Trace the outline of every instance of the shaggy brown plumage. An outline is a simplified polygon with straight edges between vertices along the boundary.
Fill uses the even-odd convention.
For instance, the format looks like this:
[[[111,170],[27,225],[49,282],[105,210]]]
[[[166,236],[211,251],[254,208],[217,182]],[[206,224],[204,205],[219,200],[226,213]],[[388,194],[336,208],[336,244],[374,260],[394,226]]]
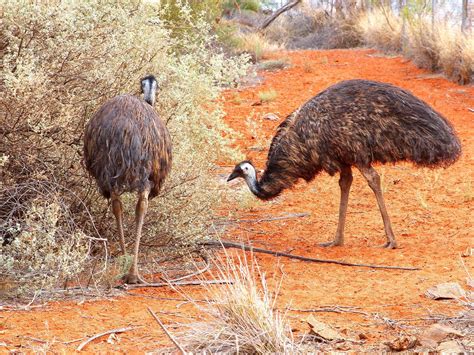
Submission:
[[[140,81],[144,100],[130,95],[120,95],[106,102],[91,119],[85,128],[84,141],[84,159],[86,168],[95,179],[104,197],[112,199],[112,209],[116,219],[122,252],[126,254],[123,224],[123,207],[120,196],[124,192],[138,191],[138,200],[135,213],[136,235],[133,262],[128,273],[123,279],[128,283],[146,282],[138,276],[138,257],[140,240],[145,216],[148,206],[148,200],[158,195],[162,185],[171,168],[171,140],[168,130],[153,108],[155,93],[157,85],[156,79],[152,76],[147,76]]]
[[[256,181],[242,169],[246,162],[238,163],[229,179],[243,176],[256,196],[265,200],[276,197],[285,189],[289,188],[301,178],[307,181],[312,180],[319,172],[324,171],[332,175],[341,172],[341,189],[348,190],[352,180],[351,165],[361,169],[379,199],[383,200],[378,190],[379,181],[378,176],[370,166],[374,163],[394,163],[400,161],[410,161],[419,166],[435,167],[439,166],[446,167],[457,160],[461,152],[461,146],[452,126],[442,115],[434,110],[427,104],[407,91],[389,84],[364,80],[347,80],[334,85],[321,92],[287,117],[280,125],[270,147],[266,168],[260,180]]]
[[[86,168],[96,180],[101,192],[106,198],[110,198],[112,191],[120,195],[122,192],[142,191],[150,185],[150,199],[158,194],[161,186],[171,167],[171,140],[167,128],[156,113],[153,107],[141,99],[131,95],[120,95],[106,102],[91,119],[86,127],[84,139],[84,159]]]

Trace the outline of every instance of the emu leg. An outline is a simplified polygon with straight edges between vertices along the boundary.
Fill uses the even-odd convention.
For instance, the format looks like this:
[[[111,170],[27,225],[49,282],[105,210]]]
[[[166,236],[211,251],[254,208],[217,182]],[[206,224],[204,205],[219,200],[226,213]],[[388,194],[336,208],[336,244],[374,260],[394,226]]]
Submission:
[[[112,208],[114,215],[116,219],[117,227],[119,234],[120,239],[119,240],[121,248],[123,255],[126,255],[126,249],[124,236],[123,223],[123,208],[120,197],[119,195],[113,192],[111,194],[112,204]]]
[[[136,207],[135,215],[136,231],[136,239],[135,243],[134,252],[133,262],[128,274],[124,277],[124,281],[129,284],[144,283],[144,284],[148,283],[140,277],[138,273],[138,262],[139,248],[143,225],[148,206],[148,196],[150,191],[151,190],[147,189],[140,193]]]
[[[362,174],[366,179],[370,187],[373,191],[376,197],[384,225],[386,237],[387,237],[387,243],[383,245],[383,247],[392,249],[397,247],[397,245],[385,204],[383,196],[381,187],[380,178],[377,172],[370,166],[366,167],[358,167]]]
[[[351,169],[350,165],[342,169],[340,174],[339,185],[341,190],[341,194],[339,212],[339,216],[338,225],[335,238],[332,242],[321,243],[320,245],[325,247],[332,246],[338,246],[343,245],[344,241],[344,229],[349,195],[350,189],[352,182],[353,178]]]

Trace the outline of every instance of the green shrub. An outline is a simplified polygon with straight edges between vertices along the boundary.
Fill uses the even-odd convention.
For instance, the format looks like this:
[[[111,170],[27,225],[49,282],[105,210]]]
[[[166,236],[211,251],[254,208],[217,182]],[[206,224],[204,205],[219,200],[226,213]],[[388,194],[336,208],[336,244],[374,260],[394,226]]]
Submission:
[[[148,4],[131,4],[125,1],[105,2],[96,0],[87,2],[33,3],[28,1],[8,2],[4,9],[0,43],[4,44],[3,75],[0,82],[0,104],[6,114],[0,116],[1,185],[0,197],[24,182],[49,181],[59,186],[56,197],[70,214],[60,213],[55,225],[64,225],[66,215],[73,219],[77,235],[107,238],[112,241],[116,234],[113,216],[106,213],[107,203],[98,193],[95,183],[89,178],[81,165],[82,153],[82,131],[87,121],[104,101],[120,93],[138,93],[138,79],[149,73],[155,74],[160,86],[156,109],[167,123],[173,139],[173,167],[160,196],[151,204],[143,242],[154,245],[170,242],[170,252],[180,252],[179,246],[192,244],[195,239],[205,235],[214,209],[221,197],[210,169],[216,161],[237,153],[228,147],[229,139],[233,134],[224,123],[222,109],[217,99],[222,86],[235,85],[248,68],[248,57],[228,57],[208,44],[216,41],[211,24],[203,15],[194,14],[189,6],[179,7],[180,24],[169,22],[163,14],[166,8]],[[23,212],[16,216],[20,224],[26,223],[31,208],[42,202],[43,196],[32,191],[17,200]],[[0,207],[0,242],[11,234],[6,218],[10,213],[9,204]],[[133,198],[127,198],[126,238],[133,240]],[[193,27],[192,35],[180,36],[171,30],[178,25]],[[105,257],[104,247],[94,248],[96,256]],[[22,228],[12,234],[21,239]],[[111,252],[117,249],[113,242]]]

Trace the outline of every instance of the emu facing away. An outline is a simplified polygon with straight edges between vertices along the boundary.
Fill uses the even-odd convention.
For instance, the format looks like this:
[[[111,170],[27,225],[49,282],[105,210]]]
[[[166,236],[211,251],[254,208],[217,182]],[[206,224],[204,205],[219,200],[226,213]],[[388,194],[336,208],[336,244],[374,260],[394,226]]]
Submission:
[[[383,198],[379,175],[372,166],[373,163],[392,163],[400,161],[410,161],[419,166],[435,167],[451,165],[460,156],[461,146],[453,128],[447,120],[424,102],[403,89],[388,84],[363,80],[351,80],[338,83],[328,88],[310,100],[286,118],[280,125],[270,147],[265,171],[258,181],[255,170],[250,161],[245,161],[236,165],[228,180],[232,180],[238,177],[244,178],[253,194],[264,200],[271,199],[296,183],[299,178],[310,181],[322,170],[332,175],[340,173],[339,183],[341,191],[338,225],[334,241],[322,244],[324,246],[342,245],[344,241],[344,227],[350,187],[353,179],[351,167],[356,167],[362,174],[375,194],[383,220],[387,242],[384,246],[390,248],[396,248],[397,244],[392,229]]]
[[[156,113],[153,107],[157,86],[156,79],[152,76],[147,76],[141,80],[141,89],[144,96],[144,100],[131,95],[121,95],[113,98],[105,103],[95,114],[85,128],[84,141],[84,155],[85,165],[88,171],[95,179],[103,196],[112,200],[112,209],[116,219],[122,252],[126,255],[126,249],[124,235],[122,205],[120,195],[125,192],[138,191],[138,199],[135,214],[136,236],[133,262],[128,274],[124,278],[125,283],[145,283],[138,273],[138,257],[140,240],[145,216],[148,206],[148,200],[158,195],[161,186],[171,167],[171,140],[168,130]]]

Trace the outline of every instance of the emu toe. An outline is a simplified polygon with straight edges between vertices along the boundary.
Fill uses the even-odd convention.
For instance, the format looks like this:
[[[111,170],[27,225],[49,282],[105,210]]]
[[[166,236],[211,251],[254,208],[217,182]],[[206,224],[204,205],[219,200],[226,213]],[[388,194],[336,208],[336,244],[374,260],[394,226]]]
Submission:
[[[380,247],[390,249],[394,249],[398,248],[398,246],[396,242],[397,241],[389,241],[387,242]]]
[[[122,281],[123,280],[125,284],[147,284],[147,282],[137,274],[135,273],[128,273],[122,277]]]
[[[339,241],[333,240],[335,241],[320,243],[318,244],[323,247],[328,247],[339,246],[343,245],[343,243]]]

